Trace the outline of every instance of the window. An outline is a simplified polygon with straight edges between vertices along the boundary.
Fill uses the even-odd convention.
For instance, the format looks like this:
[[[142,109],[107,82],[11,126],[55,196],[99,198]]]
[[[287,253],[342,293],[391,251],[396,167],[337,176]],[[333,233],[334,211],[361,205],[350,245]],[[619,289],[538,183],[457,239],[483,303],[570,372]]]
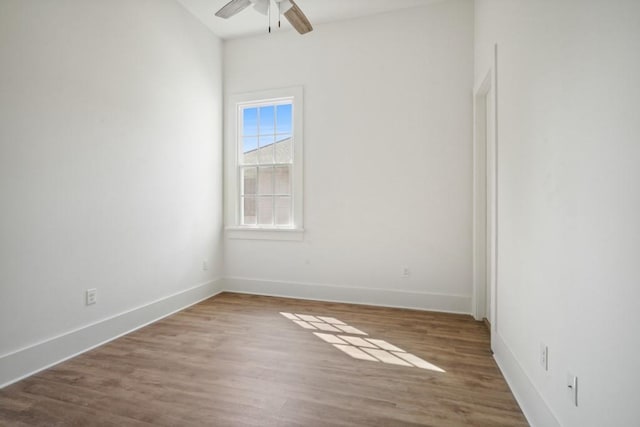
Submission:
[[[249,94],[232,96],[228,105],[226,149],[226,179],[227,227],[228,235],[233,238],[301,239],[302,223],[302,88],[293,88]]]
[[[240,105],[238,115],[240,120],[239,133],[239,142],[240,208],[240,225],[270,227],[274,226],[293,227],[293,201],[291,184],[293,161],[292,123],[293,109],[292,100],[286,99],[277,101],[269,101],[257,104]]]

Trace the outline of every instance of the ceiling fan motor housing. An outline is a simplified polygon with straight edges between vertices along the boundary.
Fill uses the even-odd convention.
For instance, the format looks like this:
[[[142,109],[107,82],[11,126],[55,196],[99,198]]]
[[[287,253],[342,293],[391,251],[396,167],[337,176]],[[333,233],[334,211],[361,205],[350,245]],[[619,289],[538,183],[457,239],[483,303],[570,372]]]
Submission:
[[[250,0],[255,10],[264,15],[267,15],[268,13],[271,0]],[[284,13],[293,7],[293,5],[290,0],[274,0],[277,5],[278,5],[278,9],[279,13]]]

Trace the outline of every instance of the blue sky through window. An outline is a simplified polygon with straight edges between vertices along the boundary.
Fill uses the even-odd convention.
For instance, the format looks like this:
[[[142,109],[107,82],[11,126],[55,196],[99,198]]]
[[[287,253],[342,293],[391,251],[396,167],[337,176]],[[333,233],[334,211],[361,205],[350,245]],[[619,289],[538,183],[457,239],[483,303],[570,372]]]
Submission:
[[[278,117],[277,126],[277,133],[287,135],[284,137],[290,137],[292,132],[292,104],[286,104],[282,105],[277,105],[277,119]],[[278,138],[279,141],[282,138]]]
[[[271,105],[272,106],[259,107],[259,119],[260,127],[259,131],[261,135],[270,134],[275,134],[275,106]]]
[[[244,123],[243,134],[245,136],[258,136],[257,117],[258,108],[245,108],[243,111],[243,125]]]
[[[288,104],[270,105],[258,107],[252,107],[244,108],[242,112],[243,116],[243,147],[242,151],[246,153],[257,149],[286,139],[292,137],[292,104]]]

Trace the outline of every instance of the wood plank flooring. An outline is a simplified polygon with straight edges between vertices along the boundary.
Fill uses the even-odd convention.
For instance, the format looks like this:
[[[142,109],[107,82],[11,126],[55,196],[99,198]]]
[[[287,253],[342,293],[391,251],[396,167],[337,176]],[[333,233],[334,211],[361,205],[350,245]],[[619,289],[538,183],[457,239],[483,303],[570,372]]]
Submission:
[[[0,425],[7,426],[308,426],[520,426],[527,423],[490,354],[488,333],[483,323],[474,321],[470,316],[224,293],[174,315],[10,386],[0,390]],[[354,358],[317,336],[313,332],[382,340],[435,366],[444,372]],[[280,312],[332,317],[367,334],[361,335],[308,329],[284,316]]]

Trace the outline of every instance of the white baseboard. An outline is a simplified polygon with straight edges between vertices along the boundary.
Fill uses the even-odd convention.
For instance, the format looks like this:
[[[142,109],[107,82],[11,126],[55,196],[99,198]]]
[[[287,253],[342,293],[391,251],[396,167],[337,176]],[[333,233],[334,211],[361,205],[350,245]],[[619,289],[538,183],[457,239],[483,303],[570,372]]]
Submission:
[[[454,313],[471,314],[471,296],[427,293],[397,290],[345,287],[332,285],[303,283],[231,277],[215,280],[163,298],[114,316],[110,317],[19,350],[0,356],[0,389],[6,386],[136,330],[224,291],[262,295],[405,308]],[[499,334],[493,334],[492,341],[495,360],[531,426],[560,427],[560,423],[532,383],[511,351]]]
[[[115,339],[186,308],[203,300],[222,292],[222,280],[218,279],[163,298],[114,316],[96,322],[19,350],[0,356],[0,389],[8,385]]]
[[[209,282],[113,316],[48,339],[30,346],[0,356],[0,389],[8,385],[104,344],[224,291],[315,300],[351,303],[466,314],[470,313],[472,296],[451,295],[394,290],[346,287],[331,285],[288,282],[238,278],[224,278]]]
[[[492,345],[494,353],[494,358],[530,425],[534,427],[561,427],[560,423],[531,381],[510,349],[499,334],[495,333],[492,336]]]
[[[347,287],[333,285],[278,281],[232,277],[223,278],[223,287],[226,291],[271,296],[349,303],[424,310],[463,314],[471,314],[471,296],[444,294],[427,293],[397,290]]]

